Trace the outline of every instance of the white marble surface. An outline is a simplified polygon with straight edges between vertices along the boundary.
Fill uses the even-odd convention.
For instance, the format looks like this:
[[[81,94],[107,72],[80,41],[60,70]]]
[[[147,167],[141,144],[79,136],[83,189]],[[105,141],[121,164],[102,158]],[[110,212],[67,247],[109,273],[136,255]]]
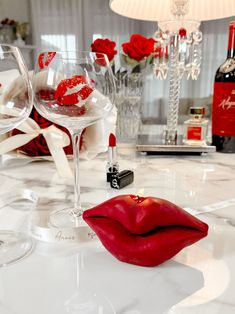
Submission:
[[[121,169],[133,169],[135,174],[134,183],[119,191],[111,189],[105,181],[106,156],[103,155],[94,160],[81,162],[82,201],[96,204],[118,194],[141,193],[167,199],[193,212],[209,224],[209,236],[182,251],[171,260],[155,268],[145,268],[121,263],[112,256],[95,240],[88,245],[74,244],[50,244],[37,241],[33,253],[22,261],[0,269],[0,314],[63,314],[67,313],[130,314],[235,314],[235,227],[235,156],[215,153],[207,156],[184,157],[150,156],[136,155],[134,151],[126,149],[119,151],[119,161]],[[13,228],[21,230],[26,228],[31,209],[43,212],[67,205],[73,200],[73,190],[72,181],[60,179],[52,162],[34,162],[26,164],[20,159],[16,163],[10,162],[8,166],[0,170],[0,194],[25,188],[29,188],[39,195],[39,202],[36,209],[28,202],[17,202],[7,206],[2,206],[0,212],[0,228]],[[81,302],[89,304],[90,312],[80,306]]]

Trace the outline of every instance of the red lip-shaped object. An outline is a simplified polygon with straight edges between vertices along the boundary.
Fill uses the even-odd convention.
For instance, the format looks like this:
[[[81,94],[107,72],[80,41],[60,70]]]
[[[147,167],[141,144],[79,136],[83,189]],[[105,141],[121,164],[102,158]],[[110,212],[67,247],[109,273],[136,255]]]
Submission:
[[[188,213],[174,204],[166,200],[152,197],[140,197],[133,195],[122,195],[113,198],[91,209],[87,210],[83,213],[83,217],[86,222],[95,232],[107,250],[111,252],[116,258],[124,262],[142,266],[156,266],[171,258],[185,247],[194,243],[207,235],[208,231],[208,225]]]
[[[56,98],[58,104],[61,105],[74,105],[78,104],[87,99],[94,89],[90,86],[86,77],[80,75],[76,75],[74,76],[61,81],[58,86],[55,93],[55,100]]]
[[[42,69],[47,68],[55,56],[56,54],[56,52],[49,52],[45,53],[41,53],[38,58],[38,64],[40,69]]]

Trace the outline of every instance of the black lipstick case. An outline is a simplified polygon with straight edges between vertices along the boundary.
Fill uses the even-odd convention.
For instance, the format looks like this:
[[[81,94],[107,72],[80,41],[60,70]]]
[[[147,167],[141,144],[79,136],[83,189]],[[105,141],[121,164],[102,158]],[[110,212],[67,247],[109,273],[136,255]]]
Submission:
[[[130,170],[124,170],[120,172],[111,176],[110,183],[111,187],[116,189],[120,189],[132,183],[134,179],[134,172]]]
[[[112,176],[117,174],[118,172],[118,167],[114,166],[109,166],[111,167],[108,167],[106,175],[106,181],[109,182],[111,181],[111,178]]]

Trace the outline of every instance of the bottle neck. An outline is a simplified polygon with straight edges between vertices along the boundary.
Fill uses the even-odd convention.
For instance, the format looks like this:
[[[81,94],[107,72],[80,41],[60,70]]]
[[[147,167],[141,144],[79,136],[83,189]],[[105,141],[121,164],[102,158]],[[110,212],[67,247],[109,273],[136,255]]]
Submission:
[[[227,58],[235,58],[235,22],[231,22],[233,23],[230,23],[229,31],[228,48],[227,54]]]

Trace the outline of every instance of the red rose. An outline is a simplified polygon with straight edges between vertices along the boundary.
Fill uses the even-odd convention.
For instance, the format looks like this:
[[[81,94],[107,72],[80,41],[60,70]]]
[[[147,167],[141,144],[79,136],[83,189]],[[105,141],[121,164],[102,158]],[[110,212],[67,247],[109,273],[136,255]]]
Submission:
[[[139,34],[133,34],[130,39],[130,42],[124,43],[122,45],[123,51],[128,57],[137,61],[140,61],[146,57],[148,57],[154,50],[154,44],[155,42],[153,38],[147,38]]]
[[[96,39],[91,46],[92,52],[94,52],[106,54],[110,62],[111,61],[112,61],[114,57],[117,53],[116,49],[115,51],[116,43],[113,41],[108,40],[110,39]]]
[[[46,156],[50,155],[50,153],[45,139],[43,135],[39,134],[38,136],[26,144],[18,148],[19,150],[23,152],[27,155],[32,157],[37,156]],[[35,108],[33,108],[32,113],[31,111],[30,118],[32,118],[40,127],[41,128],[46,128],[53,124],[49,121],[44,118],[37,112]],[[66,147],[65,146],[64,150],[67,156],[73,154],[73,151],[71,141],[70,140],[70,144]],[[58,125],[54,124],[57,127],[66,133],[70,136],[70,135],[67,129]],[[16,129],[14,129],[12,133],[12,135],[20,134],[24,133]],[[82,136],[81,138],[80,145],[80,150],[81,148],[83,143]],[[83,132],[82,135],[83,137]]]
[[[16,23],[16,21],[14,20],[10,20],[9,23],[9,25],[15,25]]]

